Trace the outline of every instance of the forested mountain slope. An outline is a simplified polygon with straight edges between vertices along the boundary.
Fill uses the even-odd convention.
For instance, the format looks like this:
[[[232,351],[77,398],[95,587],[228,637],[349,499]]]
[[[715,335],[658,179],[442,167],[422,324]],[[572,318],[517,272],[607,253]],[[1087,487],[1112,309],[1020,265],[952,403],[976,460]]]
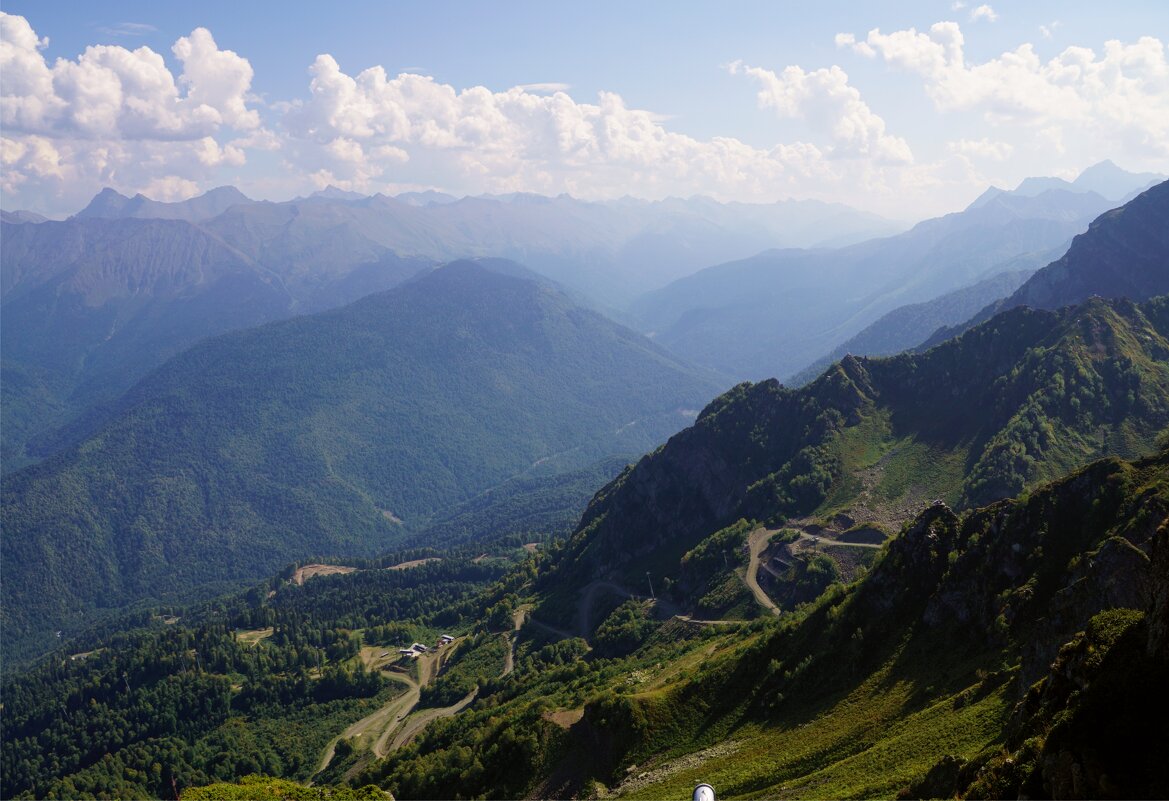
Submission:
[[[712,783],[722,797],[794,795],[1006,798],[1118,797],[1156,798],[1169,791],[1162,755],[1169,742],[1157,716],[1169,699],[1160,675],[1166,669],[1169,538],[1169,453],[1133,463],[1106,459],[1024,496],[959,515],[939,504],[923,512],[886,548],[869,574],[852,586],[827,593],[818,603],[739,648],[730,648],[675,685],[603,699],[587,708],[580,729],[615,749],[601,778],[632,798],[675,797],[698,782]]]
[[[694,423],[598,493],[566,549],[560,574],[547,585],[553,593],[565,594],[600,577],[641,584],[646,570],[676,582],[683,576],[682,558],[705,539],[741,518],[777,523],[807,515],[819,520],[842,511],[856,523],[895,528],[929,500],[943,499],[961,509],[990,503],[1106,454],[1140,455],[1154,448],[1169,426],[1169,299],[1161,298],[1139,306],[1128,301],[1095,299],[1084,305],[1052,312],[1017,307],[928,352],[881,359],[847,357],[808,386],[793,391],[773,381],[740,385],[711,403]]]
[[[390,554],[352,573],[290,583],[290,570],[234,598],[183,611],[184,619],[95,640],[80,654],[56,654],[34,671],[5,681],[4,789],[7,796],[152,795],[257,773],[357,787],[374,783],[400,797],[679,797],[701,781],[713,784],[721,796],[907,797],[1162,797],[1168,788],[1162,762],[1167,737],[1155,718],[1167,700],[1161,676],[1169,648],[1169,452],[1135,462],[1105,459],[1013,499],[961,513],[937,503],[919,513],[880,552],[868,573],[793,613],[745,624],[677,619],[664,599],[632,598],[607,617],[587,641],[526,616],[548,562],[532,558],[502,574],[497,562],[453,556],[404,571],[378,569],[412,556]],[[427,694],[428,712],[470,691],[470,703],[378,756],[369,752],[381,721],[422,673],[392,657],[394,644],[433,637],[450,630],[462,641]],[[208,791],[249,798],[249,781]]]
[[[45,435],[80,414],[114,398],[163,361],[205,337],[350,302],[366,294],[391,287],[431,265],[428,260],[398,258],[381,247],[348,235],[315,242],[316,256],[329,262],[330,269],[298,280],[283,262],[268,264],[213,233],[182,219],[100,219],[89,216],[59,222],[0,224],[0,288],[2,292],[3,460],[6,469],[49,454],[60,446],[59,438]]]
[[[270,572],[289,560],[314,554],[371,553],[384,549],[430,517],[518,474],[547,473],[587,465],[609,454],[644,451],[686,424],[718,385],[635,333],[573,304],[550,287],[461,261],[341,309],[213,338],[170,360],[120,399],[110,422],[76,447],[6,478],[3,485],[3,605],[6,643],[100,608],[115,608],[142,598],[175,597]]]

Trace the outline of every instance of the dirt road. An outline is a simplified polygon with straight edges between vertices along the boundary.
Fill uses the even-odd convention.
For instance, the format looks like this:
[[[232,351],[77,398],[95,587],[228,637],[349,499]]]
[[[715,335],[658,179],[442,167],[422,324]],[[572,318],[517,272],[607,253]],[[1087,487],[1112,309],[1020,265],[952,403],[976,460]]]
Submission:
[[[416,682],[406,674],[384,669],[383,676],[407,684],[407,692],[394,698],[375,712],[351,725],[330,742],[322,756],[317,773],[323,772],[335,755],[336,744],[342,739],[354,739],[357,750],[368,747],[374,757],[385,757],[391,737],[411,714],[420,700],[420,690],[432,682],[437,673],[446,654],[451,652],[449,648],[439,652],[430,652],[419,656],[416,662],[420,679]],[[361,658],[368,668],[384,667],[386,657],[380,657],[384,649],[377,647],[362,648]]]
[[[758,573],[760,565],[761,556],[776,531],[763,528],[759,528],[749,534],[748,540],[749,554],[749,560],[744,581],[758,603],[778,616],[780,610],[758,583]]]
[[[779,531],[763,528],[751,532],[748,539],[749,561],[744,580],[748,588],[759,604],[778,616],[780,610],[758,583],[758,575],[762,560],[762,555],[773,537]],[[845,542],[825,537],[811,535],[800,529],[798,540],[813,549],[821,551],[828,547],[876,549],[882,548],[884,544]]]
[[[407,744],[434,720],[455,715],[467,706],[473,702],[478,692],[477,687],[455,704],[446,708],[429,709],[414,713],[405,721],[394,737],[392,742],[384,752],[379,752],[375,746],[375,755],[380,757]]]
[[[407,685],[406,693],[396,697],[370,715],[352,724],[330,742],[323,754],[316,773],[324,771],[334,757],[337,743],[342,739],[354,739],[364,737],[374,738],[380,734],[379,740],[392,730],[418,702],[420,690],[418,685],[411,677],[395,672],[385,672],[387,677]],[[369,740],[358,740],[358,746],[365,744]],[[377,741],[374,745],[375,755]]]
[[[520,608],[516,609],[513,615],[513,631],[501,635],[508,641],[508,650],[505,655],[505,661],[503,670],[501,674],[501,678],[510,674],[514,668],[514,656],[517,636],[525,621],[529,608],[525,606],[521,606]]]
[[[598,592],[605,590],[627,599],[648,600],[647,596],[641,595],[610,581],[598,579],[583,587],[576,611],[578,636],[586,638],[592,630],[591,626],[593,622],[589,618]],[[656,596],[651,600],[666,614],[672,616],[677,615],[680,611],[676,604],[660,596]]]

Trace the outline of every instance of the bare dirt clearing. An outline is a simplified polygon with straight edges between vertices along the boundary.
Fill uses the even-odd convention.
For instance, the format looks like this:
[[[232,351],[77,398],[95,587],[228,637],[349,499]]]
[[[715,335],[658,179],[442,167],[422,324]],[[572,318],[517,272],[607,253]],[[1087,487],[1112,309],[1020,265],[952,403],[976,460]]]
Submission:
[[[272,636],[274,632],[273,626],[261,629],[253,630],[241,630],[236,632],[237,639],[242,645],[255,646],[263,639]]]
[[[297,569],[290,581],[298,586],[303,586],[304,582],[311,578],[328,575],[355,573],[358,569],[350,566],[317,564],[303,566]]]
[[[561,728],[566,730],[581,720],[584,715],[584,708],[570,710],[562,710],[554,712],[546,711],[542,713],[543,719],[553,723]]]
[[[431,562],[442,561],[441,557],[428,557],[420,559],[406,561],[386,568],[388,570],[405,570],[420,566]]]

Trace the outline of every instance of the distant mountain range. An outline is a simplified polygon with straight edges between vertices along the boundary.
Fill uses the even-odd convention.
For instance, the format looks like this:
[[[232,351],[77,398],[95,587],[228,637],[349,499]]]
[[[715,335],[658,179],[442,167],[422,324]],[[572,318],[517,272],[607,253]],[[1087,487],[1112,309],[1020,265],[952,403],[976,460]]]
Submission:
[[[11,211],[0,210],[0,221],[18,224],[25,223],[38,223],[47,221],[47,218],[37,213],[23,210]]]
[[[94,406],[111,401],[153,367],[205,337],[348,302],[387,288],[433,265],[428,259],[400,259],[389,251],[341,234],[267,254],[258,247],[250,253],[182,217],[201,204],[156,204],[145,200],[131,204],[140,212],[162,206],[170,218],[101,219],[86,215],[63,222],[31,224],[0,223],[0,291],[2,295],[0,346],[3,375],[3,463],[6,470],[54,451],[53,441],[35,441]],[[101,203],[120,206],[106,193]]]
[[[109,188],[103,190],[83,209],[75,215],[74,219],[106,218],[111,219],[174,219],[197,222],[214,218],[234,205],[249,204],[253,202],[235,187],[225,186],[214,189],[194,198],[176,202],[162,202],[152,200],[141,194],[128,198]]]
[[[893,223],[840,206],[807,200],[766,205],[722,204],[706,199],[596,203],[528,195],[456,199],[436,192],[366,197],[332,188],[286,203],[255,202],[228,186],[188,200],[167,203],[105,190],[72,219],[57,223],[23,212],[5,212],[0,240],[3,332],[1,344],[4,402],[0,463],[6,471],[53,453],[63,441],[55,432],[91,407],[109,402],[152,368],[204,337],[342,305],[393,286],[436,263],[466,257],[511,256],[562,284],[579,301],[593,306],[625,302],[637,288],[652,287],[719,260],[780,244],[814,244],[824,240],[853,241],[896,230]]]
[[[83,218],[159,218],[206,222],[231,209],[232,218],[209,227],[255,256],[240,229],[253,228],[260,241],[291,235],[283,230],[263,230],[275,220],[297,230],[299,236],[318,236],[340,229],[402,256],[418,256],[441,262],[475,255],[511,258],[609,305],[623,306],[632,296],[716,262],[750,254],[769,247],[839,246],[898,231],[900,226],[882,218],[841,205],[809,200],[764,204],[720,203],[704,197],[647,201],[584,202],[565,195],[552,197],[521,193],[458,198],[438,192],[411,192],[392,197],[383,195],[365,196],[333,187],[284,203],[253,202],[233,187],[223,187],[187,201],[161,204],[139,195],[130,199],[106,188],[76,217]]]
[[[927,348],[992,317],[1001,311],[1023,305],[1035,308],[1052,309],[1083,302],[1093,296],[1144,300],[1169,293],[1169,181],[1164,181],[1143,192],[1128,203],[1097,218],[1085,233],[1076,237],[1064,255],[1036,272],[1013,293],[985,307],[965,322],[938,330],[920,346]]]
[[[1052,177],[1033,177],[1025,179],[1010,194],[1022,196],[1036,196],[1052,189],[1085,193],[1092,192],[1117,203],[1125,202],[1154,184],[1164,181],[1168,176],[1152,173],[1130,173],[1120,168],[1108,159],[1086,169],[1073,181]],[[971,204],[971,208],[983,205],[1006,191],[992,186]]]
[[[888,356],[915,348],[938,329],[963,322],[986,306],[1010,294],[1033,274],[1033,270],[1007,270],[973,284],[924,302],[898,307],[881,318],[790,379],[790,384],[801,385],[810,382],[832,364],[850,354],[856,356]]]
[[[645,451],[685,425],[719,385],[635,333],[575,304],[543,283],[504,274],[472,262],[458,262],[340,309],[213,338],[175,357],[141,381],[93,426],[96,433],[39,465],[8,475],[3,482],[3,608],[6,645],[95,612],[147,598],[183,598],[267,574],[293,559],[328,553],[373,554],[421,529],[428,518],[516,476],[546,474],[591,464],[609,454]],[[522,267],[488,264],[522,274]]]
[[[632,308],[645,330],[654,332],[657,340],[686,357],[743,379],[791,376],[899,306],[926,301],[1009,269],[1036,269],[1111,204],[1100,196],[1054,190],[1034,198],[1005,195],[977,208],[920,223],[906,233],[835,250],[772,250],[744,260],[708,268],[640,298]]]
[[[633,319],[616,309],[636,294],[710,265],[779,245],[841,245],[897,230],[891,223],[841,206],[803,200],[764,205],[720,203],[704,198],[594,203],[522,194],[460,199],[432,191],[368,197],[332,188],[286,203],[255,202],[232,187],[223,187],[185,201],[167,203],[105,190],[72,219],[56,223],[24,212],[5,212],[0,241],[3,397],[0,467],[10,470],[52,454],[74,435],[60,430],[94,407],[109,403],[151,369],[204,337],[341,305],[390,287],[442,261],[469,256],[510,256],[557,282],[576,299],[629,323]],[[1101,164],[1068,189],[1035,198],[1006,192],[961,214],[919,224],[909,233],[834,250],[768,251],[736,264],[712,268],[642,297],[633,309],[660,343],[727,375],[744,377],[787,376],[826,356],[892,310],[979,283],[998,272],[1040,267],[1106,203],[1083,187],[1115,187],[1145,179]],[[957,325],[957,306],[943,303],[949,314],[909,314],[898,339],[879,344],[884,351],[918,337],[907,321]]]
[[[748,259],[711,267],[640,297],[631,308],[643,328],[665,345],[698,362],[747,380],[776,377],[786,380],[822,360],[854,336],[898,306],[923,303],[990,278],[999,272],[1037,269],[1057,257],[1091,220],[1118,202],[1085,188],[1092,185],[1133,190],[1147,186],[1149,176],[1130,174],[1106,162],[1085,171],[1082,183],[1053,186],[1039,193],[990,191],[964,211],[919,223],[906,233],[830,251],[791,250],[762,253]],[[927,338],[933,329],[907,332],[906,340]]]

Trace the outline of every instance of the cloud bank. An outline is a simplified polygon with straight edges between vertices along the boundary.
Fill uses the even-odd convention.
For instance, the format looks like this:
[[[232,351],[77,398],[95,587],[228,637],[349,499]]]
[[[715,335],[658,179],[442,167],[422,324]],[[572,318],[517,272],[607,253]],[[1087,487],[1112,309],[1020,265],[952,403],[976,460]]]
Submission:
[[[73,59],[45,60],[47,44],[23,17],[0,13],[0,186],[7,208],[28,207],[59,214],[74,211],[103,186],[175,200],[229,181],[256,195],[285,197],[331,184],[363,192],[434,188],[458,194],[523,191],[593,198],[706,194],[722,199],[770,201],[787,197],[818,197],[876,209],[895,198],[900,213],[976,194],[989,180],[1040,152],[1078,158],[1090,141],[1099,157],[1169,160],[1169,69],[1163,43],[1149,36],[1130,44],[1108,41],[1102,53],[1074,46],[1044,63],[1029,43],[982,63],[967,63],[964,34],[956,22],[939,22],[925,31],[839,33],[835,43],[860,71],[886,70],[921,87],[937,115],[976,114],[979,124],[948,142],[919,137],[879,112],[840,65],[771,67],[734,62],[725,69],[732,82],[755,89],[756,106],[792,133],[772,145],[749,144],[731,135],[700,139],[672,129],[670,116],[628,106],[619,93],[604,91],[589,103],[573,98],[566,83],[539,82],[496,91],[480,86],[456,87],[412,71],[390,76],[380,65],[347,75],[332,55],[322,53],[308,66],[305,94],[264,105],[252,94],[253,70],[245,55],[219,48],[210,30],[198,28],[174,42],[169,59],[145,46],[93,45]],[[998,14],[985,4],[970,11],[972,21],[995,22]],[[107,35],[131,36],[147,26],[126,22]]]
[[[1108,40],[1101,55],[1085,47],[1070,47],[1044,63],[1029,43],[980,64],[967,64],[964,53],[965,38],[957,22],[939,22],[923,33],[912,28],[885,34],[874,28],[862,42],[849,33],[837,37],[837,43],[869,58],[879,58],[891,65],[919,76],[933,105],[939,112],[978,111],[989,124],[1000,128],[1049,129],[1092,138],[1131,155],[1158,158],[1169,157],[1169,67],[1163,42],[1148,35],[1131,44]]]
[[[86,194],[105,183],[151,190],[165,200],[195,193],[211,169],[223,165],[241,166],[247,157],[241,144],[221,138],[226,134],[248,135],[261,129],[259,113],[247,105],[253,73],[248,61],[234,52],[219,50],[210,32],[200,27],[176,41],[172,52],[183,68],[176,78],[167,67],[162,56],[147,47],[130,50],[120,46],[102,45],[88,47],[76,60],[60,59],[50,66],[40,52],[47,44],[22,17],[0,13],[0,165],[3,169],[0,187],[7,197],[28,188],[68,195],[74,187]]]

